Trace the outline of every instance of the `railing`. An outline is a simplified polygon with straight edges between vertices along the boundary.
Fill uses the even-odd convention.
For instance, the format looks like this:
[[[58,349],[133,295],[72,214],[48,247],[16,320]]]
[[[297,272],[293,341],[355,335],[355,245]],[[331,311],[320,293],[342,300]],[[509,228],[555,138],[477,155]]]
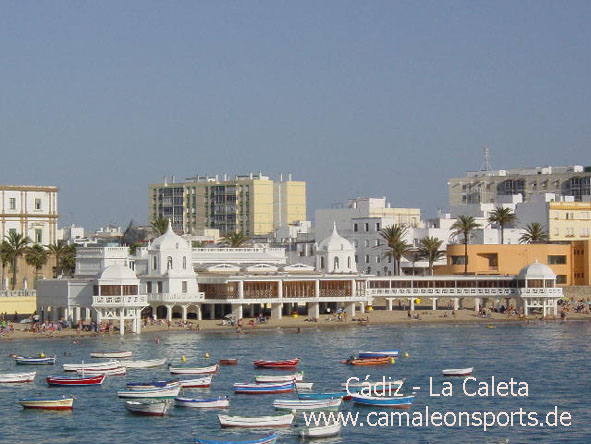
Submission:
[[[561,297],[563,294],[563,289],[559,287],[552,288],[523,288],[519,289],[521,297],[522,296],[528,297],[532,296]]]
[[[23,290],[0,290],[0,297],[27,297],[36,296],[36,290],[25,289]]]
[[[508,296],[517,295],[517,289],[513,288],[385,288],[381,289],[368,289],[367,292],[370,297],[413,297],[417,296],[436,297],[488,296]]]
[[[148,302],[169,302],[173,303],[182,302],[194,302],[203,300],[205,297],[203,292],[200,292],[196,294],[182,293],[153,293],[148,295]]]
[[[93,296],[93,305],[96,306],[146,306],[148,299],[146,295],[128,295],[126,296]]]

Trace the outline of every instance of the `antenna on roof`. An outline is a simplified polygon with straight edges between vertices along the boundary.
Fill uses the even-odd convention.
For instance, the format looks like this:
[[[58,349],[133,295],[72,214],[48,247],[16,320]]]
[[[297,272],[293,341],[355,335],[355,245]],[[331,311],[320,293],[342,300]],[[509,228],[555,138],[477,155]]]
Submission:
[[[487,146],[485,146],[483,150],[484,154],[484,161],[481,171],[492,171],[491,164],[490,166],[489,159],[489,150]]]

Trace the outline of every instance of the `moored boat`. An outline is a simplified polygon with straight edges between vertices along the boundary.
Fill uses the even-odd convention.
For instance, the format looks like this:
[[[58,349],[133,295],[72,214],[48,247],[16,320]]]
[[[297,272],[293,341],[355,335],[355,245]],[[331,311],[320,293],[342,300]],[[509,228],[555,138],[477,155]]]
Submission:
[[[299,433],[301,438],[321,438],[335,436],[339,434],[341,429],[341,425],[338,421],[332,424],[314,427],[307,427]]]
[[[258,360],[253,362],[256,368],[269,368],[284,369],[288,369],[295,368],[300,360],[298,357],[294,359],[282,360],[275,361],[263,360]]]
[[[304,400],[299,399],[295,400],[291,399],[277,400],[273,401],[273,407],[278,410],[299,411],[308,411],[331,410],[338,410],[342,403],[342,398],[334,399]]]
[[[442,370],[443,377],[444,376],[467,376],[471,375],[473,371],[473,367],[469,368],[453,369],[446,369]]]
[[[385,378],[381,381],[367,381],[359,380],[356,382],[351,381],[349,382],[341,383],[341,386],[351,389],[352,388],[368,388],[370,383],[372,390],[377,389],[382,389],[385,385],[386,391],[390,386],[393,390],[398,387],[404,383],[405,379],[390,380]]]
[[[45,378],[49,386],[84,386],[101,385],[106,377],[103,373],[98,375],[88,376],[89,377],[83,376],[71,376],[73,377],[65,376],[49,376]]]
[[[306,400],[310,400],[317,399],[315,400],[324,399],[338,399],[340,398],[346,400],[350,399],[351,397],[345,390],[340,392],[335,392],[313,393],[298,393],[298,399]]]
[[[254,417],[222,415],[218,415],[218,419],[222,428],[234,427],[239,428],[265,428],[284,427],[288,427],[292,424],[295,415],[290,413],[285,415],[278,415]]]
[[[114,352],[91,352],[90,355],[93,358],[127,358],[132,356],[133,352],[131,351],[118,351]]]
[[[76,373],[82,375],[98,375],[103,374],[106,376],[121,376],[126,374],[126,367],[120,367],[113,369],[106,369],[108,370],[102,369],[97,370],[91,369],[82,369],[76,370]]]
[[[240,383],[236,383],[233,385],[235,393],[240,394],[269,394],[286,393],[294,391],[295,385],[292,381],[288,383],[276,383],[260,384]]]
[[[216,373],[219,369],[219,364],[214,365],[205,367],[173,367],[169,365],[169,372],[172,374],[212,374]]]
[[[358,354],[359,358],[363,358],[362,359],[366,358],[387,357],[398,357],[400,352],[399,350],[395,349],[391,350],[377,351],[359,351]]]
[[[220,359],[219,361],[219,365],[237,365],[237,359],[233,358],[231,359]]]
[[[299,382],[303,381],[304,373],[305,372],[301,371],[293,374],[283,375],[259,375],[255,376],[255,381],[258,383],[276,383],[289,382],[294,381]]]
[[[125,407],[131,412],[135,414],[149,416],[163,416],[167,413],[171,403],[168,399],[143,399],[141,400],[137,400],[125,401]]]
[[[17,401],[26,409],[32,409],[55,410],[71,410],[73,406],[74,397],[48,397],[46,398],[24,398]]]
[[[153,389],[134,390],[120,391],[117,392],[118,397],[123,398],[142,398],[165,399],[173,399],[179,395],[181,388],[182,387],[178,386],[177,387]]]
[[[385,356],[387,357],[365,358],[350,358],[342,362],[350,365],[361,366],[368,366],[385,365],[394,363],[394,358]]]
[[[33,382],[36,376],[36,372],[29,372],[25,373],[8,373],[0,374],[0,383],[4,384],[5,383],[24,383]]]
[[[365,396],[357,393],[352,395],[352,399],[355,404],[368,405],[368,406],[385,407],[401,409],[406,409],[410,408],[414,400],[414,396],[394,396],[390,397],[374,396]]]
[[[85,363],[83,362],[79,364],[63,364],[63,370],[67,372],[75,372],[78,370],[92,371],[95,370],[111,370],[116,369],[121,367],[120,361],[112,360],[108,361],[93,363]]]
[[[128,360],[124,360],[120,362],[121,366],[128,368],[126,369],[148,368],[152,368],[161,366],[165,364],[167,360],[166,358],[162,358],[163,359],[139,360],[134,361]]]
[[[273,434],[257,439],[236,441],[234,440],[212,440],[196,438],[195,443],[198,444],[275,444],[276,440],[277,440],[278,436],[277,434]]]
[[[51,365],[55,364],[56,358],[55,356],[49,357],[43,357],[39,356],[37,357],[33,357],[15,356],[14,359],[16,364],[25,365]]]
[[[187,379],[179,381],[182,388],[207,388],[211,386],[212,378],[213,376],[209,375],[204,377],[193,379]]]
[[[228,408],[230,403],[228,396],[220,396],[216,398],[195,398],[175,397],[175,405],[180,407],[201,408]]]
[[[127,383],[127,390],[149,390],[167,388],[171,388],[180,387],[180,380],[160,380],[162,381],[142,382],[133,382]]]

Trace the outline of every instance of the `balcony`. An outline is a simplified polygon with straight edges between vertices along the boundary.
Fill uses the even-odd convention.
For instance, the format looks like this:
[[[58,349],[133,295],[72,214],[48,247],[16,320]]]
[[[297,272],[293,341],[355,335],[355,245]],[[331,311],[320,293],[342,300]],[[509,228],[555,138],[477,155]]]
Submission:
[[[548,297],[563,297],[563,289],[559,287],[554,287],[552,288],[520,288],[519,292],[522,297],[537,297],[541,296]]]
[[[36,296],[36,290],[30,289],[24,289],[22,290],[0,290],[0,297],[27,297]]]
[[[181,293],[154,293],[148,294],[147,299],[149,302],[168,303],[193,303],[202,301],[204,298],[204,292],[198,292],[197,294]]]
[[[148,305],[148,299],[146,295],[128,295],[124,296],[93,296],[93,306],[100,307],[144,307]]]

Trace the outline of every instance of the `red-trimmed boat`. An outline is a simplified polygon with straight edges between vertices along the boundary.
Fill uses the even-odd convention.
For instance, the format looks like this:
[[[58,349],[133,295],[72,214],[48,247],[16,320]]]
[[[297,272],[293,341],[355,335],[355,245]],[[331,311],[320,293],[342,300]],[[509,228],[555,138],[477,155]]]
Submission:
[[[296,357],[295,359],[283,360],[276,361],[260,360],[254,361],[255,367],[260,368],[288,369],[292,369],[296,367],[300,359]]]
[[[83,376],[78,377],[60,376],[49,376],[46,378],[48,385],[53,386],[82,386],[101,385],[106,377],[105,374],[96,375],[87,377]]]
[[[237,359],[220,359],[219,362],[220,365],[237,365]]]

